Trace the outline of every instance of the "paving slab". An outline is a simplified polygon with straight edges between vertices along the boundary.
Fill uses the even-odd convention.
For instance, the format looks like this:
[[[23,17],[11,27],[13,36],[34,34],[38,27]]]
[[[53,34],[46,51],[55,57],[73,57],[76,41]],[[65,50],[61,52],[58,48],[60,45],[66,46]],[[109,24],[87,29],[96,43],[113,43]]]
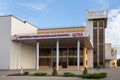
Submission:
[[[83,79],[79,77],[42,77],[28,76],[6,76],[6,75],[14,73],[20,73],[20,70],[0,70],[0,80],[99,80],[97,79]],[[107,78],[103,79],[98,79],[101,80],[120,80],[120,67],[116,67],[118,68],[109,68],[99,69],[95,69],[91,70],[93,69],[88,69],[89,73],[96,72],[94,73],[105,72],[107,73]],[[76,70],[60,70],[59,69],[58,74],[63,74],[65,72],[72,72],[76,74],[82,74],[83,70],[78,71]],[[52,70],[38,70],[40,71],[32,70],[23,70],[25,71],[29,71],[31,74],[37,72],[47,72],[49,74],[53,73],[52,72]]]

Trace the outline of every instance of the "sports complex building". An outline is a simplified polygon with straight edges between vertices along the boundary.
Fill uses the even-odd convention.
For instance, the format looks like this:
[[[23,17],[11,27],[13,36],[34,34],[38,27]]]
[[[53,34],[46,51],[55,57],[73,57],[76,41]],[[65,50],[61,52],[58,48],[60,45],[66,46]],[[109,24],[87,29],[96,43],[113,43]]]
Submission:
[[[12,15],[6,16],[0,16],[0,37],[1,35],[0,44],[0,69],[19,69],[22,67],[25,69],[35,69],[39,70],[45,68],[43,69],[47,69],[55,67],[58,69],[56,70],[63,69],[74,69],[79,70],[85,67],[91,68],[92,67],[96,67],[100,65],[104,66],[105,68],[105,65],[109,66],[109,60],[111,60],[112,59],[105,60],[105,29],[107,25],[107,10],[90,10],[86,11],[86,26],[75,27],[61,28],[41,29],[39,29],[30,23],[21,20]]]

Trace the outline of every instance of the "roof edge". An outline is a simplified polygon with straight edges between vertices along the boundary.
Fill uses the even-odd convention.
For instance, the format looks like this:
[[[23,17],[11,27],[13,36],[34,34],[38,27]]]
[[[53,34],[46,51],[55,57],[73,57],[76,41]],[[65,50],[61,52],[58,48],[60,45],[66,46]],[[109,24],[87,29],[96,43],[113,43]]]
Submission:
[[[24,23],[27,23],[38,29],[38,27],[34,25],[27,21],[22,20],[13,15],[2,15],[4,16],[0,16],[1,17],[13,17],[20,21]]]
[[[58,28],[54,28],[42,29],[37,29],[40,30],[47,30],[58,29],[63,29],[74,28],[85,28],[85,26],[80,26],[78,27],[64,27]]]

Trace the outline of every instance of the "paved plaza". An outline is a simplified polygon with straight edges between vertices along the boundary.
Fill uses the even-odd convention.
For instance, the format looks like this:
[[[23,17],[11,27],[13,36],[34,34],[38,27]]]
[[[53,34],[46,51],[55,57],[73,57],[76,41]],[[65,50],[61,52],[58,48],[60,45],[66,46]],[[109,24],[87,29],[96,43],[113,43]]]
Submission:
[[[11,70],[13,71],[9,70],[1,70],[0,73],[0,80],[90,80],[88,79],[84,79],[77,77],[42,77],[28,76],[5,76],[8,74],[17,73],[21,71],[19,70]],[[116,68],[109,68],[101,69],[97,70],[99,69],[94,69],[93,72],[106,72],[108,73],[107,76],[107,78],[103,79],[99,79],[102,80],[120,80],[120,67]],[[59,74],[63,74],[65,72],[72,72],[76,74],[82,74],[83,71],[81,70],[82,71],[72,70],[59,70],[58,72]],[[47,72],[49,74],[53,73],[52,72],[52,70],[42,70],[38,71],[32,70],[26,70],[29,71],[32,75],[32,73],[39,72]],[[93,70],[89,69],[89,73],[91,73],[92,71]],[[94,79],[89,79],[92,80]]]

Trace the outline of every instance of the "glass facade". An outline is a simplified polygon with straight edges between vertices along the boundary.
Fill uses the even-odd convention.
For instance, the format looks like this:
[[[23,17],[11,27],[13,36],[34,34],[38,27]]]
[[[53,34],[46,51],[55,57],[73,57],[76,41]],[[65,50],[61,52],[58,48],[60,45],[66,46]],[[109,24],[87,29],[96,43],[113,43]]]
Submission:
[[[101,29],[99,31],[99,64],[102,65],[103,65],[104,57],[104,53],[103,55],[104,51],[104,31],[105,30]]]
[[[103,27],[104,26],[104,22],[102,21],[103,20],[99,21],[99,27]]]
[[[104,28],[105,30],[104,26],[104,22],[106,21],[102,20],[94,20],[93,23],[93,39],[94,49],[94,53],[93,51],[94,55],[93,59],[94,63],[94,67],[100,66],[100,65],[104,66],[104,58],[105,50],[104,52],[105,48],[105,40],[104,36],[105,38],[105,33]]]
[[[97,27],[97,21],[94,21],[93,23],[93,27]]]
[[[73,48],[75,47],[71,48],[59,48],[59,66],[61,66],[63,68],[67,68],[69,66],[77,66],[77,48]],[[56,49],[54,48],[43,48],[45,49],[40,49],[39,60],[39,66],[48,66],[50,68],[54,67],[55,65],[56,67]],[[83,48],[80,48],[80,66],[83,66]]]
[[[94,39],[93,43],[94,41],[93,45],[94,43],[94,54],[93,52],[94,56],[94,59],[93,57],[94,62],[94,66],[97,66],[97,43],[98,45],[97,40],[97,29],[95,29],[93,30],[94,36],[93,34],[94,38],[93,41]]]

